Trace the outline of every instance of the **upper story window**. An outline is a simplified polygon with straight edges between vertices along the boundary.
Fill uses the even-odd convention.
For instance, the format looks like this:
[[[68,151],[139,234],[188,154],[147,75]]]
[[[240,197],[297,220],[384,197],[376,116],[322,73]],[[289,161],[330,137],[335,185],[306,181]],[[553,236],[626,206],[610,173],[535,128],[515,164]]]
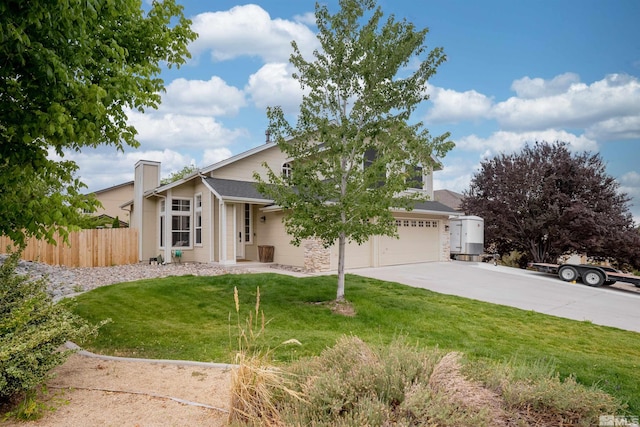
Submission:
[[[412,173],[407,182],[408,188],[420,189],[420,190],[424,189],[424,175],[423,168],[419,166],[415,166]],[[365,169],[372,166],[377,156],[377,152],[374,148],[370,148],[365,151],[363,158],[363,168]],[[381,178],[378,182],[378,186],[384,185],[384,178]],[[407,169],[411,166],[407,165]]]
[[[424,188],[423,168],[419,166],[415,166],[413,169],[413,173],[409,179],[407,183],[409,188],[422,189]]]
[[[285,162],[282,166],[282,177],[285,178],[291,178],[293,169],[292,166],[291,162]]]

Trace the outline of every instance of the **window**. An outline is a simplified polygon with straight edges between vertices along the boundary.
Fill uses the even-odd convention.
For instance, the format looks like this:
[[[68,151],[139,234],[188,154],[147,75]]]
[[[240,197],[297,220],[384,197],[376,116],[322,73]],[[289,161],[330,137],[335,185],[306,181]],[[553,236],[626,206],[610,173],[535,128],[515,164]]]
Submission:
[[[191,199],[172,199],[171,224],[172,247],[186,247],[190,246],[191,220]]]
[[[287,162],[282,165],[282,177],[285,178],[291,178],[293,169],[292,166],[293,165],[289,162]]]
[[[195,197],[194,229],[195,235],[195,245],[202,245],[202,195],[198,193]]]
[[[432,221],[432,226],[433,228],[437,228],[438,226],[438,222],[436,221]]]
[[[247,203],[248,204],[244,204],[244,241],[247,243],[252,243],[252,224],[251,205]]]
[[[363,169],[366,170],[372,166],[377,156],[377,150],[373,149],[374,148],[370,148],[365,151],[363,158]],[[378,188],[384,186],[386,178],[386,172],[383,172],[378,178],[377,183],[373,186],[368,187],[373,189],[373,187]]]
[[[423,168],[419,166],[414,166],[413,168],[413,172],[410,177],[407,183],[407,184],[409,188],[422,189],[424,188],[423,179]]]

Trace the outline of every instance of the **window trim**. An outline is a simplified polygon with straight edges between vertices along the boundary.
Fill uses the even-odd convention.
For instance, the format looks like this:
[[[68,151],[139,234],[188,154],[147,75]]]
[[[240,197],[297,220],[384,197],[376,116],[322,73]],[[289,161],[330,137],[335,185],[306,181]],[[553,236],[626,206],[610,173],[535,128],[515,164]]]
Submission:
[[[171,231],[170,230],[171,238],[171,248],[181,250],[193,248],[194,231],[193,222],[193,199],[188,197],[172,197],[171,200],[170,223]],[[183,246],[173,246],[174,237],[174,233],[184,233],[188,233],[188,238],[187,245]],[[178,229],[174,230],[173,226],[175,217],[187,217],[189,226],[187,230]],[[179,210],[174,210],[174,201],[188,201],[189,210],[184,210],[181,208],[185,205],[182,203],[179,204]]]
[[[253,244],[253,224],[252,205],[246,202],[243,207],[243,234],[244,232],[243,244],[248,245]]]
[[[202,215],[202,193],[196,193],[194,197],[194,222],[193,224],[194,232],[193,236],[194,246],[203,246]],[[199,236],[199,241],[197,240]]]
[[[293,172],[293,166],[291,161],[284,161],[281,167],[281,174],[282,178],[287,179],[291,179]]]

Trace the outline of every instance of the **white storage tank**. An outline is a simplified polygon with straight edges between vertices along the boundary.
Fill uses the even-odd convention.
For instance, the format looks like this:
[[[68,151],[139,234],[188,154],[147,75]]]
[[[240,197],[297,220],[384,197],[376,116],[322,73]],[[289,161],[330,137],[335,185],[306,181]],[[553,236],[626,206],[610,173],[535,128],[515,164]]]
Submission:
[[[480,256],[484,251],[484,222],[483,218],[476,216],[460,216],[450,219],[450,251],[452,258],[461,260],[476,261],[480,261]]]

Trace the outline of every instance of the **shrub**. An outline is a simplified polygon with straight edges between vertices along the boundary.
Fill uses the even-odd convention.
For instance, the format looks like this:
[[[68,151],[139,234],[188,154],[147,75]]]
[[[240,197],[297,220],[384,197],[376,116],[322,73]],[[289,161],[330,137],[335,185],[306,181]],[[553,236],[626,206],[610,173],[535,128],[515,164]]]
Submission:
[[[51,297],[46,291],[46,279],[32,280],[27,276],[18,274],[16,269],[20,254],[16,252],[10,255],[0,267],[0,343],[0,404],[9,402],[13,399],[42,384],[48,379],[51,369],[63,363],[71,351],[59,351],[60,347],[68,340],[79,340],[97,332],[97,327],[89,325],[83,320],[69,311],[67,305],[54,303]]]

